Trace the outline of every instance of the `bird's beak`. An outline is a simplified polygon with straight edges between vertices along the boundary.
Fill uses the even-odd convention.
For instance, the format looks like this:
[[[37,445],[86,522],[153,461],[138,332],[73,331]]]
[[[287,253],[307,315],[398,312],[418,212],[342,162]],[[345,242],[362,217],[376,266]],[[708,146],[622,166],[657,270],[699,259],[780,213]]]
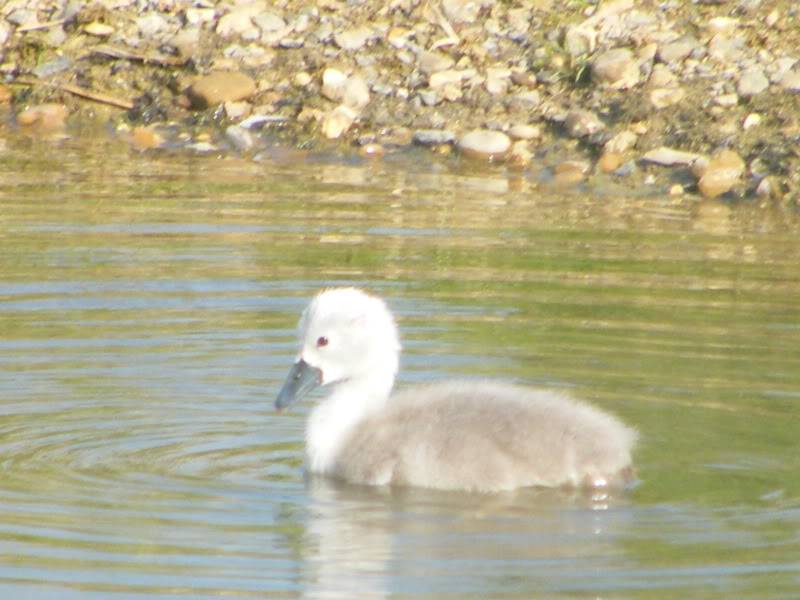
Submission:
[[[322,381],[322,371],[319,369],[310,365],[301,359],[293,365],[275,401],[275,407],[277,411],[281,411],[287,407],[296,400],[301,399],[314,389],[320,385]]]

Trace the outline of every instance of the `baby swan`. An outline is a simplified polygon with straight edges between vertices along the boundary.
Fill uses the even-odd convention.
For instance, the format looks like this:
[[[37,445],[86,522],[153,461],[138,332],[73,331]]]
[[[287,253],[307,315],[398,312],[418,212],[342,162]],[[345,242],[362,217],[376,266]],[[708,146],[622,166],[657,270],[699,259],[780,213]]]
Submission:
[[[400,345],[394,319],[383,301],[356,288],[336,288],[322,291],[309,304],[299,321],[300,352],[276,400],[278,411],[318,386],[331,386],[331,393],[314,407],[308,419],[306,433],[307,466],[310,471],[359,484],[417,486],[450,490],[499,491],[528,486],[601,486],[622,484],[632,476],[631,451],[637,434],[614,417],[584,403],[556,393],[489,381],[453,381],[417,386],[389,397],[398,368]]]

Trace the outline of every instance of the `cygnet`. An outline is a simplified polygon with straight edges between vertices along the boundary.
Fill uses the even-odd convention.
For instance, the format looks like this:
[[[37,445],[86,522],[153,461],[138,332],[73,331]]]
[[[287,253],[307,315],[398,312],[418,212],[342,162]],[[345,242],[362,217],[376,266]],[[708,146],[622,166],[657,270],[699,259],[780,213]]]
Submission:
[[[487,492],[509,490],[530,486],[581,486],[600,487],[625,485],[633,476],[631,453],[638,434],[615,417],[587,404],[560,393],[488,380],[455,380],[415,386],[392,394],[401,348],[396,323],[384,301],[357,288],[326,289],[312,299],[299,321],[300,353],[274,403],[280,411],[318,386],[329,388],[329,394],[315,405],[308,416],[305,440],[307,469],[312,473],[330,476],[356,484],[406,486]]]

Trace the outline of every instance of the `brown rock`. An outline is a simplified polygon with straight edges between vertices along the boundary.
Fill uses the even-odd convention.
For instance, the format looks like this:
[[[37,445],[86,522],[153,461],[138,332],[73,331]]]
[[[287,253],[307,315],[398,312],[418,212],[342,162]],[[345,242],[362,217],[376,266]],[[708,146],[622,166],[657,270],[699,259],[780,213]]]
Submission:
[[[617,48],[600,54],[592,63],[592,76],[597,83],[606,85],[614,89],[627,89],[636,85],[640,79],[639,67],[632,52],[625,48]]]
[[[555,166],[554,171],[554,182],[563,185],[568,185],[578,183],[584,180],[590,169],[589,163],[582,161],[565,161]]]
[[[161,147],[164,143],[164,138],[156,131],[151,127],[135,127],[131,133],[130,143],[136,150],[146,150]]]
[[[254,80],[246,74],[236,71],[216,71],[194,81],[187,91],[192,107],[202,109],[217,105],[224,102],[243,100],[252,96],[256,91],[256,85]]]
[[[7,86],[0,84],[0,104],[6,103],[10,101],[12,97],[11,89]]]
[[[698,183],[698,188],[704,197],[711,199],[729,191],[738,183],[740,175],[735,169],[708,169]]]
[[[28,127],[35,126],[44,129],[52,130],[62,128],[69,113],[67,107],[61,104],[47,103],[32,107],[22,112],[17,115],[17,121],[20,125]]]
[[[621,154],[613,152],[604,152],[598,162],[598,169],[604,173],[610,173],[616,170],[623,162],[623,157]]]

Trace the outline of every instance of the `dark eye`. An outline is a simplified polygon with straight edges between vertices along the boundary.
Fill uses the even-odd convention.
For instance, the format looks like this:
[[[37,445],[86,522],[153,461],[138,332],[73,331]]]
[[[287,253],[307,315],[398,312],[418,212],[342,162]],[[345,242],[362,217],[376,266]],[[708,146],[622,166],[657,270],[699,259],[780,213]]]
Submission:
[[[324,336],[320,336],[317,340],[316,344],[318,348],[321,348],[327,346],[329,342],[328,338]]]

